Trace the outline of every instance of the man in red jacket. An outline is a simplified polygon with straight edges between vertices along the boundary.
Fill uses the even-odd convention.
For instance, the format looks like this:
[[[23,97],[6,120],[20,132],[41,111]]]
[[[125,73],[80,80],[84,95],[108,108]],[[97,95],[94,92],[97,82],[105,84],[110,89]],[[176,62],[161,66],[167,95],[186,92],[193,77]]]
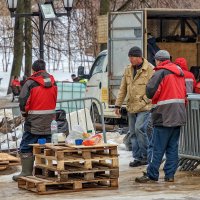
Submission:
[[[186,92],[185,81],[183,72],[181,68],[170,61],[170,54],[164,50],[160,50],[155,54],[156,64],[155,72],[154,74],[148,83],[146,89],[146,94],[149,99],[152,99],[153,108],[151,112],[152,112],[152,119],[154,128],[153,133],[153,151],[150,162],[147,168],[147,172],[141,177],[137,177],[135,180],[136,182],[143,183],[154,181],[158,181],[159,175],[159,168],[161,164],[164,153],[166,156],[166,161],[164,167],[165,177],[165,181],[169,182],[173,182],[175,173],[177,168],[178,160],[178,142],[180,134],[180,127],[186,124],[186,111],[185,107],[186,99]]]
[[[17,181],[19,177],[24,176],[28,176],[32,175],[34,159],[32,151],[32,147],[28,145],[37,143],[38,139],[42,138],[46,138],[46,142],[51,142],[51,129],[50,127],[52,120],[55,116],[55,112],[57,96],[57,87],[53,76],[47,73],[45,69],[45,65],[46,65],[44,61],[40,59],[35,61],[32,66],[33,71],[33,75],[27,79],[21,91],[19,98],[19,104],[22,115],[25,117],[24,132],[20,146],[20,154],[22,167],[22,171],[18,176],[13,176],[13,180]]]
[[[186,89],[187,93],[193,93],[196,85],[196,81],[194,76],[193,73],[189,72],[186,59],[184,58],[177,58],[174,63],[179,66],[180,66],[183,71],[185,79],[186,85]]]
[[[18,96],[20,93],[21,87],[20,86],[20,82],[18,78],[18,76],[14,76],[14,78],[11,83],[11,85],[12,91],[15,96]]]

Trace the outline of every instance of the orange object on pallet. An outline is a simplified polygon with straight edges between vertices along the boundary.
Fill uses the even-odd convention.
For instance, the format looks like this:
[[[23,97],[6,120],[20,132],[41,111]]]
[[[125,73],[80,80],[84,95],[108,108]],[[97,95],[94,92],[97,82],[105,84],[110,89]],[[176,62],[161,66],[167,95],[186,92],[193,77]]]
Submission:
[[[102,142],[102,135],[101,134],[97,134],[88,139],[84,141],[83,140],[83,145],[86,146],[92,146],[98,144]]]

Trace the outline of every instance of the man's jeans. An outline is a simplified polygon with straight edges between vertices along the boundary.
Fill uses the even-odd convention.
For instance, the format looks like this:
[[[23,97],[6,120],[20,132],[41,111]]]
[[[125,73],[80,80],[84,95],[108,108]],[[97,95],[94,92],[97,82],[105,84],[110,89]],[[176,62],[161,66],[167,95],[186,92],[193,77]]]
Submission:
[[[134,160],[143,161],[147,161],[147,156],[148,138],[146,130],[147,132],[147,127],[149,116],[149,112],[141,112],[139,113],[130,113],[128,114],[129,120],[129,128],[131,137],[132,147],[132,153]]]
[[[51,141],[51,135],[38,135],[32,134],[29,132],[25,131],[23,134],[22,139],[20,146],[20,153],[32,153],[33,149],[33,147],[28,144],[36,144],[38,141],[38,139],[44,138],[46,139],[46,143],[50,143]]]
[[[178,161],[178,145],[180,133],[180,127],[161,127],[156,126],[154,127],[153,136],[153,152],[151,160],[147,168],[147,175],[150,179],[157,180],[158,180],[159,176],[159,168],[161,164],[164,153],[165,153],[166,157],[166,161],[164,166],[165,178],[173,178],[177,169]]]

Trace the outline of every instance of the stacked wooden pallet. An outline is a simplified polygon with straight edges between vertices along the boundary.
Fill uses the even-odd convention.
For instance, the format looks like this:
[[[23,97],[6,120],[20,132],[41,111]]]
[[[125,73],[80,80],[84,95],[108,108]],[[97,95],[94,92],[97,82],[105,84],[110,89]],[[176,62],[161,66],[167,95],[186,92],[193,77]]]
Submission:
[[[0,170],[4,170],[8,168],[9,166],[18,165],[20,164],[20,162],[19,158],[17,158],[13,156],[6,153],[0,153]]]
[[[119,167],[118,160],[117,145],[104,144],[93,146],[88,146],[64,145],[50,145],[52,144],[40,145],[36,144],[32,146],[35,157],[35,165],[34,176],[21,178],[18,182],[19,188],[23,188],[32,191],[36,192],[39,194],[45,194],[62,192],[77,191],[89,190],[104,189],[114,189],[118,188]]]

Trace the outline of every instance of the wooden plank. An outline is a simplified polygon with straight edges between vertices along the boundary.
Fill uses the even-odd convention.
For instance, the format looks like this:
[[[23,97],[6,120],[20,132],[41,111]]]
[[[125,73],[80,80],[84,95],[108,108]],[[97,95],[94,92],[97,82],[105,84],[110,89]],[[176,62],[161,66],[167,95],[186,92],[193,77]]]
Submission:
[[[39,147],[33,147],[33,155],[38,154],[42,153],[41,152],[41,148]]]
[[[118,158],[116,158],[112,160],[112,166],[113,168],[118,167],[119,167],[119,162]]]
[[[72,192],[83,191],[107,189],[117,189],[118,187],[118,179],[106,179],[108,178],[102,179],[88,180],[78,181],[80,180],[75,181],[59,182],[50,181],[31,176],[33,177],[26,178],[28,177],[21,177],[18,182],[18,187],[24,189],[34,192],[38,194],[48,194],[64,192]],[[102,185],[103,181],[106,185]],[[43,182],[40,181],[43,180]]]
[[[75,181],[73,187],[73,189],[77,190],[75,189],[81,189],[82,187],[82,182],[78,181]]]
[[[91,160],[85,160],[84,165],[85,168],[88,169],[92,169],[92,164]]]
[[[58,161],[57,164],[57,170],[65,170],[64,161]]]
[[[87,180],[93,180],[95,176],[94,173],[95,172],[89,172],[84,174],[84,179]]]
[[[94,149],[100,147],[117,147],[118,145],[113,144],[101,143],[103,144],[99,144],[91,146],[77,145],[73,145],[67,144],[65,145],[72,148],[85,149],[92,149],[90,148]]]
[[[56,155],[54,156],[58,159],[56,160],[63,160],[64,158],[64,152],[62,151],[56,151]]]
[[[25,182],[23,181],[34,183],[38,183],[46,181],[47,180],[42,179],[42,180],[38,178],[36,178],[33,176],[28,176],[24,177],[20,177],[19,180]]]
[[[102,144],[91,146],[75,145],[71,145],[65,144],[58,146],[50,144],[48,144],[40,146],[37,144],[33,144],[30,146],[33,146],[33,149],[38,148],[42,148],[46,147],[45,148],[53,150],[56,154],[57,151],[70,152],[78,152],[79,150],[83,151],[87,150],[85,151],[91,150],[95,151],[96,150],[102,150],[116,148],[117,146],[118,145],[110,144]],[[42,153],[37,153],[40,154]],[[35,153],[34,154],[35,156]]]
[[[44,149],[44,156],[53,156],[54,157],[55,156],[55,152],[53,150],[49,149]],[[37,155],[37,154],[36,153],[36,155]]]
[[[108,30],[107,31],[108,27],[108,16],[106,15],[100,15],[102,16],[98,16],[97,19],[97,39],[98,43],[107,43],[107,38],[108,40],[107,36]]]
[[[85,151],[81,153],[83,154],[82,155],[84,159],[91,159],[91,152],[89,151]]]
[[[9,161],[5,161],[7,160],[3,161],[0,161],[0,165],[8,165],[9,163]]]
[[[197,53],[198,55],[197,49],[198,47],[196,43],[192,43],[174,42],[160,42],[158,43],[157,44],[161,50],[162,49],[169,51],[169,52],[172,57],[172,58],[174,62],[176,58],[180,57],[184,57],[187,61],[189,68],[192,66],[197,66]],[[187,48],[187,52],[186,50]],[[177,48],[174,48],[175,47]]]
[[[99,166],[95,168],[90,169],[80,168],[74,169],[72,166],[70,169],[65,166],[65,170],[63,171],[57,171],[56,168],[45,166],[47,165],[39,165],[34,167],[35,169],[35,173],[38,174],[42,175],[42,171],[41,173],[42,169],[43,171],[47,170],[51,171],[55,171],[59,174],[65,175],[69,174],[78,173],[92,173],[104,171],[117,171],[116,173],[120,174],[119,173],[119,168],[111,168]],[[114,172],[113,173],[114,175]]]
[[[39,155],[35,155],[36,160],[36,164],[42,164],[43,160],[42,162],[42,158],[48,160],[55,160],[64,162],[68,163],[73,162],[78,162],[76,161],[82,162],[86,160],[89,161],[93,161],[106,160],[110,160],[117,159],[117,157],[112,157],[108,155],[106,156],[99,156],[101,157],[96,156],[92,158],[85,158],[77,157],[77,158],[72,156],[66,157],[64,157],[64,160],[58,160],[54,157],[50,156]],[[87,153],[87,157],[89,157],[92,155],[88,155],[91,153]]]
[[[40,183],[36,185],[38,193],[39,192],[46,192],[46,185],[42,183]]]
[[[9,165],[0,165],[0,171],[7,169]]]
[[[113,156],[119,156],[117,148],[113,149],[112,148],[109,152],[110,155]]]
[[[111,187],[118,187],[118,179],[114,179],[110,181]]]
[[[47,156],[40,154],[35,154],[35,158],[42,159],[42,158],[45,159],[52,160],[56,160],[56,157],[52,156]]]
[[[0,161],[14,161],[19,162],[20,161],[19,158],[17,158],[6,153],[0,153]]]

